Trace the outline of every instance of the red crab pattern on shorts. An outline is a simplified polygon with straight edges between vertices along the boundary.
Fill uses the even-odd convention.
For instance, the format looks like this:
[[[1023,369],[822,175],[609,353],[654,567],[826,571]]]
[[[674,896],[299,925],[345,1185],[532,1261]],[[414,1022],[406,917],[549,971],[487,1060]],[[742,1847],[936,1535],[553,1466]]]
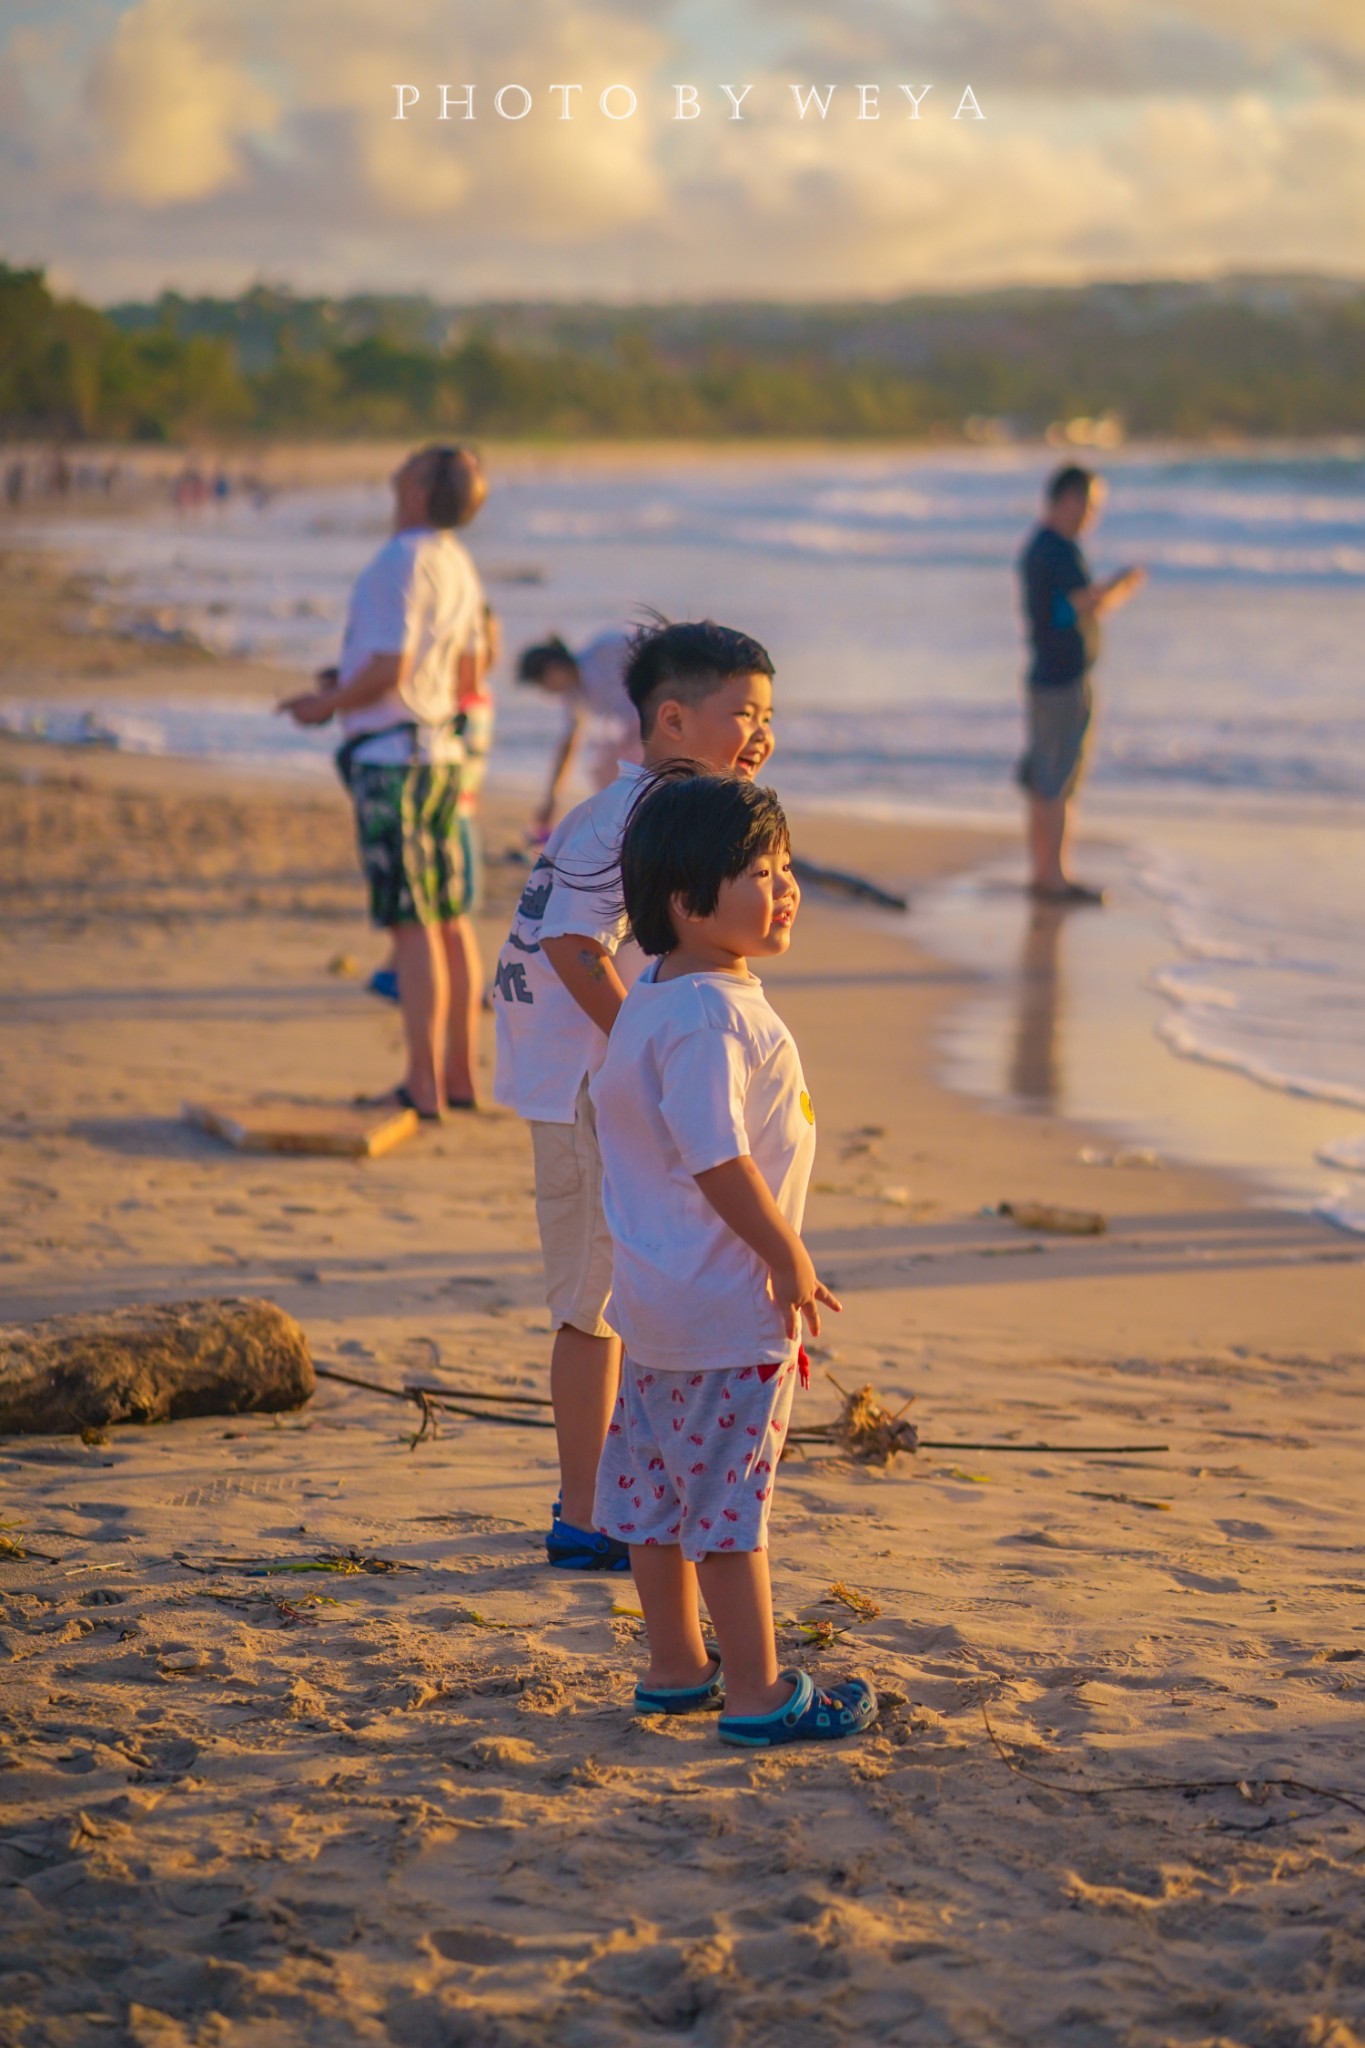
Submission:
[[[685,1373],[645,1370],[627,1359],[598,1474],[595,1504],[596,1526],[624,1543],[676,1545],[693,1561],[717,1550],[765,1550],[772,1494],[797,1380],[797,1364]]]

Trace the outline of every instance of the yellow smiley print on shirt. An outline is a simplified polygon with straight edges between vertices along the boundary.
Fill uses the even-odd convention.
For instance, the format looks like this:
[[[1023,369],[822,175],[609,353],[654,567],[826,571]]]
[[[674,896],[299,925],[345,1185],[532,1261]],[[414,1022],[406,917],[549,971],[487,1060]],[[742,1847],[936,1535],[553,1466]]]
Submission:
[[[807,1122],[813,1126],[815,1122],[815,1115],[812,1101],[809,1093],[803,1090],[800,1096],[800,1107]]]

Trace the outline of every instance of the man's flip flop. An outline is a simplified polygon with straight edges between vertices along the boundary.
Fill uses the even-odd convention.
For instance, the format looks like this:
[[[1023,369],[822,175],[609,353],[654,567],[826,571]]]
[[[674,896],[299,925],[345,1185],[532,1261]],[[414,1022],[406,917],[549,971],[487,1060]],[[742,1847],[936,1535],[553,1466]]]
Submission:
[[[1104,890],[1071,881],[1059,889],[1048,889],[1035,884],[1031,886],[1030,893],[1040,903],[1062,906],[1103,906],[1106,901]]]
[[[391,1107],[412,1110],[422,1122],[443,1122],[443,1113],[439,1110],[421,1109],[405,1085],[400,1084],[376,1096],[357,1095],[353,1099],[353,1106],[371,1109],[382,1109]]]
[[[867,1680],[853,1679],[827,1689],[816,1688],[808,1674],[792,1668],[779,1674],[795,1686],[789,1701],[769,1714],[760,1716],[736,1716],[722,1713],[717,1727],[721,1742],[746,1748],[765,1748],[806,1741],[837,1740],[865,1733],[877,1718],[876,1694]]]
[[[636,1684],[634,1699],[636,1713],[642,1715],[672,1715],[721,1710],[724,1700],[724,1683],[719,1652],[713,1649],[710,1654],[714,1668],[709,1677],[698,1685],[687,1687],[648,1687],[642,1684]]]

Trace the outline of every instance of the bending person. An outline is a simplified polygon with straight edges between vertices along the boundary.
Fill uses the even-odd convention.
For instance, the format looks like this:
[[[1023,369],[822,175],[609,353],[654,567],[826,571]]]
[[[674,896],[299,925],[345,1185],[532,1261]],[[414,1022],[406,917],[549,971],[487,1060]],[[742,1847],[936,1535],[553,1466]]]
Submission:
[[[639,763],[642,758],[638,719],[625,686],[625,671],[633,643],[631,635],[620,628],[602,632],[575,654],[559,636],[523,650],[517,665],[517,681],[538,688],[562,701],[564,717],[544,797],[531,818],[536,838],[548,836],[564,786],[586,730],[588,742],[585,770],[593,794],[615,781],[621,761]]]

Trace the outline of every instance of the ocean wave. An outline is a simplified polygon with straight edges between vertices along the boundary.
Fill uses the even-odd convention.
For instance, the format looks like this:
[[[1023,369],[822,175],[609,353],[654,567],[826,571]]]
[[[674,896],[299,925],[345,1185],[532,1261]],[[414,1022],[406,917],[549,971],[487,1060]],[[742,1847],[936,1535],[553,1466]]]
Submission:
[[[1341,1187],[1328,1192],[1314,1204],[1314,1213],[1324,1220],[1348,1232],[1365,1235],[1365,1192],[1347,1187]]]
[[[1321,1163],[1357,1174],[1365,1175],[1365,1134],[1357,1136],[1335,1140],[1319,1148],[1316,1155]],[[1365,1200],[1365,1190],[1358,1191]]]

